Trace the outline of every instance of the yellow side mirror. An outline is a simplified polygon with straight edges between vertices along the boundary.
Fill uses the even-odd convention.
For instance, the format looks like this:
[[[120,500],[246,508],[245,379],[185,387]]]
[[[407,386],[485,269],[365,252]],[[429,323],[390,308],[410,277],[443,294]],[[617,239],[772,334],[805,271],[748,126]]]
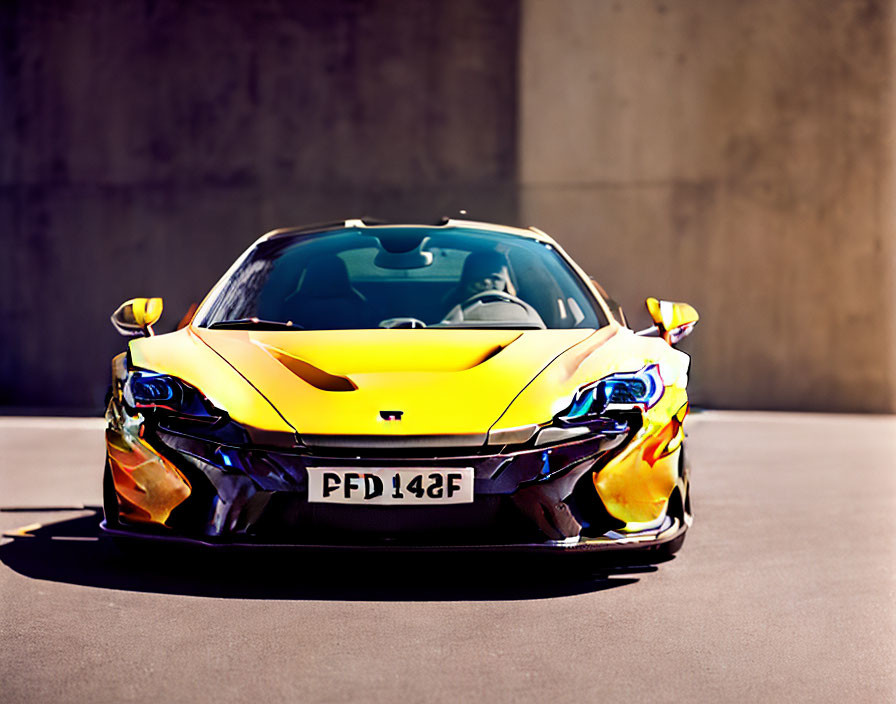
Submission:
[[[119,333],[126,336],[153,335],[152,326],[160,319],[163,309],[163,299],[157,298],[139,298],[131,299],[122,304],[111,316],[111,322]]]
[[[650,297],[645,302],[648,311],[661,336],[670,344],[675,344],[690,333],[699,320],[699,316],[696,310],[690,305],[686,303],[666,301]]]

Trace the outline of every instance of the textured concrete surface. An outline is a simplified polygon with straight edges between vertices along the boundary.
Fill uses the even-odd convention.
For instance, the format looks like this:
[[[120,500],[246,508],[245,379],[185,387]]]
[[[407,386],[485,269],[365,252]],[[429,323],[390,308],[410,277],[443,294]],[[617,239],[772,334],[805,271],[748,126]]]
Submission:
[[[484,219],[512,222],[516,213],[516,101],[518,1],[355,2],[351,0],[234,3],[127,0],[113,3],[10,1],[0,6],[0,249],[0,406],[101,407],[108,380],[108,359],[122,347],[107,318],[125,298],[159,295],[167,302],[162,326],[172,329],[193,300],[200,299],[240,252],[267,229],[368,215],[430,222],[464,208]]]
[[[476,218],[539,226],[553,234],[624,304],[635,323],[644,323],[643,298],[651,295],[693,302],[704,319],[685,347],[695,352],[694,401],[714,407],[896,411],[896,324],[889,308],[896,292],[896,210],[893,206],[893,0],[790,1],[622,0],[500,0],[252,2],[6,0],[0,8],[0,248],[0,407],[99,410],[108,379],[108,359],[122,347],[106,318],[123,299],[143,294],[166,297],[163,327],[171,328],[255,236],[270,227],[367,214],[423,221],[464,208]]]
[[[522,14],[520,104],[521,219],[558,234],[574,256],[639,320],[647,321],[642,300],[649,295],[687,301],[700,310],[702,321],[689,345],[699,362],[692,395],[700,403],[720,407],[887,410],[896,409],[896,350],[892,306],[896,257],[896,225],[893,192],[893,10],[891,1],[757,2],[527,0]]]
[[[896,614],[891,606],[896,580],[896,541],[894,537],[896,418],[711,412],[688,418],[696,521],[678,558],[650,569],[612,570],[554,562],[340,556],[337,560],[287,554],[256,561],[232,557],[182,560],[171,554],[126,558],[109,553],[96,543],[96,514],[90,511],[38,511],[39,506],[88,504],[99,499],[102,424],[0,420],[0,507],[29,507],[28,511],[0,510],[0,528],[10,530],[37,522],[31,536],[4,540],[0,548],[0,699],[9,704],[30,702],[231,701],[375,702],[414,701],[564,702],[605,701],[697,702],[812,701],[886,702],[896,700]]]

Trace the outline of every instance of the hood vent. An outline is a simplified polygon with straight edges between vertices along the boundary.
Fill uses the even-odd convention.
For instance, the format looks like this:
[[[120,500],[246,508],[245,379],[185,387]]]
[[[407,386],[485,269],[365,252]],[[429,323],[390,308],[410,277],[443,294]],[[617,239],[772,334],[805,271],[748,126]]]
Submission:
[[[326,391],[341,392],[357,390],[357,385],[348,377],[331,374],[311,364],[289,354],[275,347],[256,343],[291,372],[315,388]]]

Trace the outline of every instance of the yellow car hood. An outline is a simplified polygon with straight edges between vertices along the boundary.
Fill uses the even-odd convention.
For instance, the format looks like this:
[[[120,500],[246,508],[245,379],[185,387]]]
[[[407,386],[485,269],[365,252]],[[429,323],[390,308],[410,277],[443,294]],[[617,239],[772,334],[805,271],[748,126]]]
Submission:
[[[561,354],[594,334],[594,330],[433,330],[271,331],[238,331],[191,328],[191,332],[199,337],[251,383],[301,435],[481,435],[487,432],[527,384]],[[385,420],[380,412],[401,412],[401,420]]]

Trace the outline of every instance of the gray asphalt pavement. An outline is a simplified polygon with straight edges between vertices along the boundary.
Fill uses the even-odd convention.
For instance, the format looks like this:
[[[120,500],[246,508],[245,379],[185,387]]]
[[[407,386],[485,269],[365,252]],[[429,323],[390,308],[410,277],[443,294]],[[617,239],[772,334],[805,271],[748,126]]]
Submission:
[[[267,702],[521,701],[896,702],[896,417],[705,412],[688,419],[696,521],[678,558],[654,567],[620,569],[552,560],[400,556],[216,555],[208,558],[170,554],[119,556],[96,540],[102,456],[102,421],[0,418],[0,528],[13,536],[0,540],[0,702],[262,701]]]

